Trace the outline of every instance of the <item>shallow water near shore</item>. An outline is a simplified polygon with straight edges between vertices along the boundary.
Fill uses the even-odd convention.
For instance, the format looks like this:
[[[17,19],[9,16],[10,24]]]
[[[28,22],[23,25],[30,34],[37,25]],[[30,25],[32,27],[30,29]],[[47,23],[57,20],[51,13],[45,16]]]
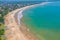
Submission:
[[[25,25],[26,23],[26,25],[30,30],[32,33],[36,34],[37,37],[42,40],[60,40],[60,4],[59,6],[60,2],[55,2],[53,3],[48,3],[44,5],[40,5],[33,7],[27,9],[23,11],[23,17],[22,21]]]

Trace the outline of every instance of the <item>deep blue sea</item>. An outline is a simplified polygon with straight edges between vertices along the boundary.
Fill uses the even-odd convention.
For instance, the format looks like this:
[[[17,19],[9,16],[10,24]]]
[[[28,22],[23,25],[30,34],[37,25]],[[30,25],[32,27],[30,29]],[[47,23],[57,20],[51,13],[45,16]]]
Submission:
[[[23,18],[22,22],[29,28],[32,33],[36,34],[36,35],[39,39],[40,40],[60,40],[60,2],[50,2],[52,3],[48,3],[44,5],[39,5],[26,9],[23,13]]]

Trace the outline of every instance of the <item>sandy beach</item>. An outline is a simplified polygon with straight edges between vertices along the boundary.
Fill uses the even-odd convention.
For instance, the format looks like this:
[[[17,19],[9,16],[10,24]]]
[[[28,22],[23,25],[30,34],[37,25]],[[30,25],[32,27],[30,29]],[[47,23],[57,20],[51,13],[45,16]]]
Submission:
[[[13,10],[15,11],[10,12],[6,15],[4,17],[5,21],[4,19],[6,28],[5,32],[6,40],[39,40],[36,36],[29,32],[29,29],[19,20],[21,20],[23,16],[22,13],[25,9],[30,8],[37,5],[41,5],[39,4],[34,4],[36,5],[27,6],[19,9]],[[43,5],[43,4],[44,3],[40,4]],[[46,1],[45,4],[47,3]]]

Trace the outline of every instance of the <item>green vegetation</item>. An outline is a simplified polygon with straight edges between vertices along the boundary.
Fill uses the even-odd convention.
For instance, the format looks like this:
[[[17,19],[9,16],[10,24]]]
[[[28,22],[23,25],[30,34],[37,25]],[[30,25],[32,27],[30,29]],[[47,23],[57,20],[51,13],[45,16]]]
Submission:
[[[6,40],[1,36],[0,36],[0,40]]]
[[[4,35],[4,29],[0,29],[0,35]]]
[[[26,6],[36,4],[41,2],[22,2],[18,1],[20,2],[11,2],[9,3],[8,1],[6,5],[3,1],[3,3],[0,3],[0,40],[4,40],[4,37],[2,37],[4,34],[4,27],[5,29],[4,24],[4,16],[9,12],[14,10],[18,8],[25,7]]]
[[[2,6],[1,8],[0,6],[0,40],[4,40],[4,27],[5,29],[4,24],[4,17],[8,12],[8,10],[9,12],[8,7],[6,7]]]
[[[4,9],[2,6],[2,10],[0,12],[0,22],[3,23],[4,23],[4,18],[3,18],[8,12],[8,7],[4,7]]]
[[[4,24],[0,24],[0,40],[4,40],[4,36],[3,38],[4,32]]]

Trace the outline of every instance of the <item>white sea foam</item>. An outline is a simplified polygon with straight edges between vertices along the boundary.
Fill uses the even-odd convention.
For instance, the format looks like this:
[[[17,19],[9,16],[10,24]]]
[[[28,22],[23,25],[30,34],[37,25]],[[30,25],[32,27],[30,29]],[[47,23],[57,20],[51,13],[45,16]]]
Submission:
[[[28,6],[21,8],[20,9],[18,13],[17,19],[18,21],[19,26],[21,22],[20,21],[23,16],[22,12],[27,9],[38,5],[44,5],[48,3],[51,3],[49,2],[44,2],[42,3],[33,5],[29,6]]]

